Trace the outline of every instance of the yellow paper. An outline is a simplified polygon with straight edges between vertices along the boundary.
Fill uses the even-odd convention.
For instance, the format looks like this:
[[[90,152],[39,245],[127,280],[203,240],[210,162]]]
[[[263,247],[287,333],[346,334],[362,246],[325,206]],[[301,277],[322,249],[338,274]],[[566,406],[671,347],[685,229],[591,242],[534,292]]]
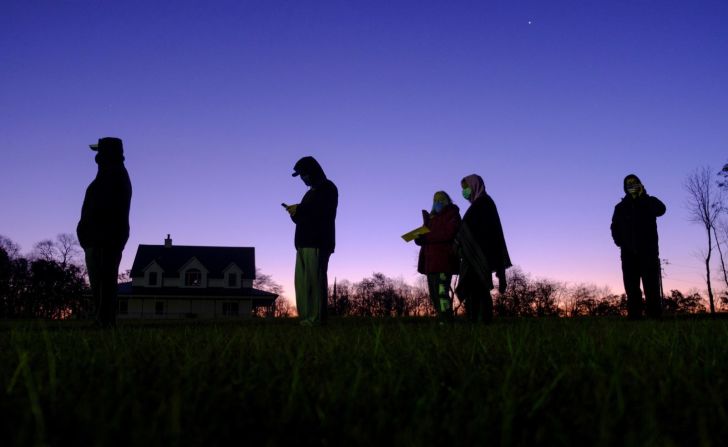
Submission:
[[[431,232],[430,231],[426,226],[422,226],[420,227],[415,229],[401,236],[406,242],[409,242],[415,239],[421,235]]]

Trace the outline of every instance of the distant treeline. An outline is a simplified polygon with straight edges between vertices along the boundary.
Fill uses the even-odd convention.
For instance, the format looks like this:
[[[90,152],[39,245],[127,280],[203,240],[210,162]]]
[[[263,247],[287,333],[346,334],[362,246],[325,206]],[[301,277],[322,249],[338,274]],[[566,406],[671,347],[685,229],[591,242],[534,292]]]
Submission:
[[[508,270],[508,287],[504,294],[494,294],[494,314],[504,317],[532,317],[551,316],[562,317],[627,315],[626,296],[613,294],[608,289],[590,285],[569,286],[563,283],[546,279],[532,279],[518,268]],[[381,273],[375,273],[370,277],[356,283],[344,280],[329,288],[329,315],[345,316],[376,317],[434,316],[434,310],[429,300],[426,284],[409,285],[402,280],[390,278]],[[665,314],[689,314],[706,312],[705,299],[698,293],[685,294],[677,290],[673,290],[663,298]],[[462,314],[464,310],[456,298],[455,310],[457,314]],[[725,293],[720,301],[724,308],[728,307],[727,297]]]
[[[74,237],[68,234],[61,234],[54,240],[45,240],[36,244],[33,251],[26,257],[20,256],[18,246],[5,237],[0,236],[0,318],[42,318],[55,319],[88,315],[92,310],[92,303],[86,292],[87,286],[85,269],[79,259],[78,243]]]
[[[86,274],[77,241],[70,234],[61,234],[54,240],[45,240],[35,244],[33,252],[21,257],[19,247],[7,238],[0,236],[0,318],[85,318],[93,311],[88,289]],[[561,282],[545,279],[533,279],[516,267],[508,271],[508,286],[505,294],[494,294],[494,311],[497,316],[516,317],[556,316],[561,317],[626,315],[626,296],[612,294],[609,290],[590,285],[569,286]],[[356,283],[344,280],[330,286],[328,312],[333,316],[384,317],[432,316],[434,313],[424,280],[413,286],[400,279],[391,278],[381,273],[375,274]],[[666,314],[706,313],[705,299],[698,293],[685,294],[673,289],[663,300]],[[283,289],[269,276],[259,272],[254,286],[281,294]],[[289,302],[280,297],[275,306],[275,315],[281,317],[292,316],[293,310]],[[724,292],[719,302],[723,309],[728,309],[728,296]],[[462,314],[464,310],[456,298],[455,314]]]

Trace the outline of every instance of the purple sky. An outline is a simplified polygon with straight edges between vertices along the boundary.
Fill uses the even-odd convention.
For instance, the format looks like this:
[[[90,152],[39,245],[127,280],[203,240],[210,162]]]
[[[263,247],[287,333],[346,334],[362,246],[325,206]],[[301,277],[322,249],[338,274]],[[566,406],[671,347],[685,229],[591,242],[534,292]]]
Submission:
[[[160,244],[169,232],[177,244],[255,246],[258,266],[283,285],[291,299],[294,261],[293,225],[279,203],[296,203],[305,192],[303,183],[289,174],[298,157],[313,154],[340,189],[337,250],[331,261],[330,276],[356,281],[377,271],[414,282],[417,247],[398,236],[420,224],[420,208],[429,208],[433,191],[446,189],[464,211],[458,180],[469,173],[480,173],[498,206],[513,262],[535,276],[609,286],[622,293],[619,254],[608,233],[612,210],[622,195],[622,177],[634,171],[669,210],[659,221],[662,257],[670,261],[664,285],[685,290],[704,287],[697,253],[705,245],[701,227],[688,222],[682,185],[687,174],[702,165],[722,166],[728,159],[728,6],[725,1],[395,1],[64,1],[6,0],[0,7],[0,232],[29,252],[36,241],[75,230],[84,193],[96,170],[88,144],[103,136],[123,137],[134,192],[131,214],[132,233],[121,266],[130,268],[138,244]]]

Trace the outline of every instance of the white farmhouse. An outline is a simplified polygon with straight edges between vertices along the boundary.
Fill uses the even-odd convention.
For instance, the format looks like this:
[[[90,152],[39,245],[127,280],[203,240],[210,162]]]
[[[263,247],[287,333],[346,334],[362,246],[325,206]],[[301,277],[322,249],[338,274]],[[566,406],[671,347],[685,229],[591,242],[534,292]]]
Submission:
[[[254,310],[262,307],[270,311],[278,295],[253,288],[255,276],[255,249],[250,247],[173,246],[169,234],[164,245],[139,245],[131,270],[131,281],[119,285],[119,318],[146,318],[165,319],[188,318],[230,318],[251,316]]]

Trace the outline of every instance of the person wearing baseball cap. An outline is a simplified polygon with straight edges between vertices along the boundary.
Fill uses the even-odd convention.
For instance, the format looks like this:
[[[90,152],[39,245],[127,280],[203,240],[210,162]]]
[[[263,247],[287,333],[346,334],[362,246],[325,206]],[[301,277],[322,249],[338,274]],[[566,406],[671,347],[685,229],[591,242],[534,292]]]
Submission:
[[[84,250],[87,269],[96,311],[96,323],[103,327],[115,327],[117,308],[117,287],[118,270],[124,248],[129,237],[129,216],[132,188],[128,173],[124,165],[123,145],[121,138],[105,137],[88,146],[96,153],[95,160],[98,166],[96,177],[87,188],[77,229],[77,236],[80,244]]]
[[[296,303],[301,325],[309,326],[325,324],[327,315],[327,295],[328,281],[327,272],[330,255],[335,251],[335,221],[338,203],[338,190],[334,183],[327,178],[319,163],[311,156],[302,157],[295,165],[292,176],[299,176],[308,189],[298,205],[284,205],[296,227],[295,234],[296,259],[295,280]]]

